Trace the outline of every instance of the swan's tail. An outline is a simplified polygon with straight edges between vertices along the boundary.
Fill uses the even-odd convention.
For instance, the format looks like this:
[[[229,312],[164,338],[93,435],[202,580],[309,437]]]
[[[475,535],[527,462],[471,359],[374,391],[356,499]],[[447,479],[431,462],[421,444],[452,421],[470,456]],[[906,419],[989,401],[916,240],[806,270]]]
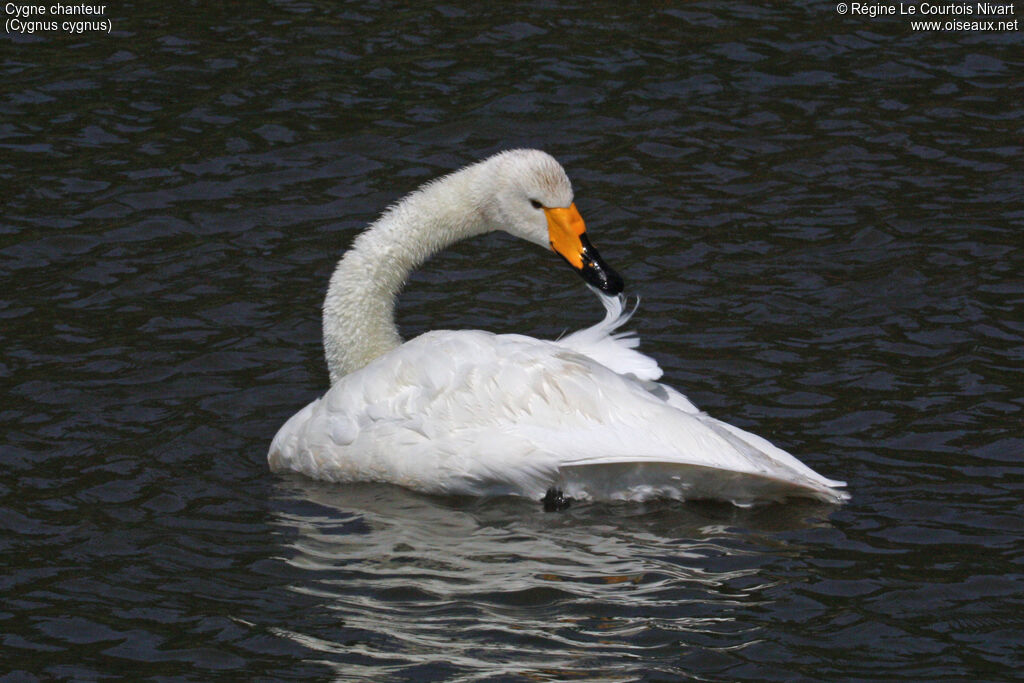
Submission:
[[[599,463],[562,467],[557,487],[568,497],[586,500],[648,500],[658,498],[668,498],[682,500],[726,500],[740,507],[773,501],[781,502],[791,498],[815,499],[830,504],[840,504],[849,499],[849,494],[836,488],[805,480],[795,480],[768,474],[743,473],[711,467],[676,462],[633,461]]]

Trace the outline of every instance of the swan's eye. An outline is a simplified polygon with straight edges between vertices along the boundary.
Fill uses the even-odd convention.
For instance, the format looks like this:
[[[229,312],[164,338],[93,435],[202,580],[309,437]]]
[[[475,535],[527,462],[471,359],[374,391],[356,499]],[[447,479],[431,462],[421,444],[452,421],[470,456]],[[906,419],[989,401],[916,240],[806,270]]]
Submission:
[[[531,199],[530,202],[533,208],[538,209],[544,208],[543,207],[542,203],[534,199]]]

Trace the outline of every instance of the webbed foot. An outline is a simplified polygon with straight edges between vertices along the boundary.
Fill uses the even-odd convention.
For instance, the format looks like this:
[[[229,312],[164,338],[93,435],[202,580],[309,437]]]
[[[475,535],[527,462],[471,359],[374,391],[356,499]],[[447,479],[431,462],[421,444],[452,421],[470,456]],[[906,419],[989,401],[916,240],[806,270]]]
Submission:
[[[547,491],[542,501],[545,512],[554,512],[566,509],[571,506],[572,498],[565,497],[561,489],[554,487],[550,487]]]

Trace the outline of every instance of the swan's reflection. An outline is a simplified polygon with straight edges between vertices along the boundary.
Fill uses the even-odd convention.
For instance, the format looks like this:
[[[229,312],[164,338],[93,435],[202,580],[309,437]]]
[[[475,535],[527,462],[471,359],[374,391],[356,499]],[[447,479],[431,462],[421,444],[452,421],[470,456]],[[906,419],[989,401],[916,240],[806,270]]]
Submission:
[[[303,633],[282,628],[280,634],[305,645],[338,667],[339,676],[379,678],[386,670],[406,676],[410,667],[426,666],[450,678],[465,670],[504,675],[591,670],[668,656],[695,641],[707,644],[726,639],[730,647],[756,640],[758,635],[734,617],[735,611],[756,609],[771,599],[764,593],[777,579],[760,575],[762,566],[772,558],[801,551],[769,533],[816,523],[808,519],[829,509],[809,503],[742,510],[729,505],[664,503],[584,505],[558,513],[543,513],[540,504],[521,499],[466,500],[425,497],[386,485],[332,485],[297,477],[281,479],[275,513],[284,537],[283,559],[307,579],[292,589],[319,598],[336,613],[345,633]]]

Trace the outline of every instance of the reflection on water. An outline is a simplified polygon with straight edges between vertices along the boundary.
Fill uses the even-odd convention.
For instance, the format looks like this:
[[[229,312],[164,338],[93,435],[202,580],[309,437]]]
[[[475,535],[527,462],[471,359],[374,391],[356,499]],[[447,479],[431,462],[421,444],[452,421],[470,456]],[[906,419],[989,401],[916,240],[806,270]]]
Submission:
[[[780,542],[770,532],[818,525],[813,516],[829,510],[811,503],[740,510],[730,505],[662,503],[577,505],[560,514],[544,513],[540,504],[509,497],[484,501],[431,498],[380,485],[329,485],[289,476],[279,487],[277,520],[284,559],[306,579],[291,590],[314,597],[338,616],[337,640],[281,627],[278,632],[315,652],[342,655],[337,673],[354,679],[387,671],[405,676],[422,667],[433,675],[544,675],[602,670],[601,657],[643,660],[656,672],[660,660],[670,671],[691,643],[728,640],[736,649],[764,637],[743,615],[771,603],[767,590],[781,579],[760,572],[768,558],[800,556],[800,545]]]

